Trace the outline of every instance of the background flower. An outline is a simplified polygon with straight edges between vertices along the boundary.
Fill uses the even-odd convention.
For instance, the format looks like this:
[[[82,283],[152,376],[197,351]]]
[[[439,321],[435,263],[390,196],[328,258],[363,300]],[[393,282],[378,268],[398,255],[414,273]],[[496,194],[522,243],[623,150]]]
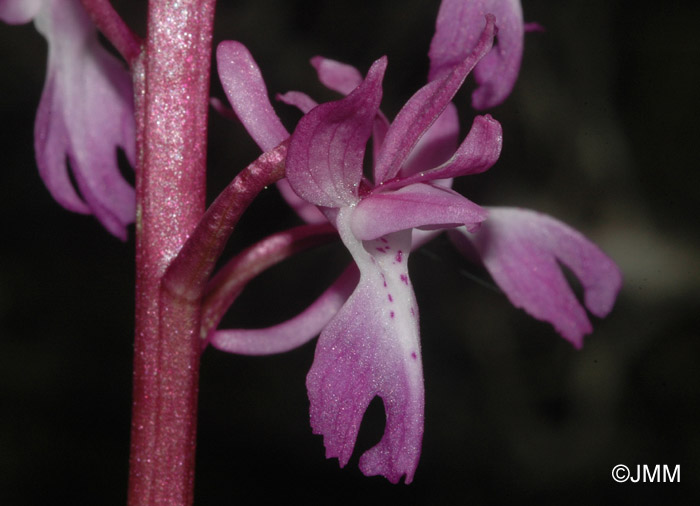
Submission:
[[[93,214],[109,232],[126,240],[126,226],[135,220],[134,189],[119,171],[116,149],[121,148],[132,167],[135,162],[135,126],[131,80],[123,64],[103,47],[99,41],[97,31],[79,0],[48,0],[36,1],[4,0],[0,5],[0,18],[13,23],[25,23],[33,19],[36,28],[46,40],[48,51],[45,82],[38,105],[34,130],[34,147],[39,174],[54,199],[66,209],[83,214]]]

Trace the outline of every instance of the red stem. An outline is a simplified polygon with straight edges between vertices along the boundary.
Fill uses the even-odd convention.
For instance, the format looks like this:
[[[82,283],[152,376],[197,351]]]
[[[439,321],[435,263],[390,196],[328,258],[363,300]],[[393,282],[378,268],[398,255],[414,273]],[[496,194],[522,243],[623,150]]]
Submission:
[[[137,215],[136,232],[136,325],[134,366],[134,391],[130,466],[129,505],[190,505],[193,499],[194,465],[199,357],[199,307],[186,300],[172,300],[166,308],[159,297],[161,277],[204,213],[207,117],[213,17],[215,0],[149,0],[148,35],[144,51],[131,62],[134,77],[139,156],[136,174]],[[106,2],[93,2],[103,8]]]
[[[81,0],[85,9],[99,29],[127,62],[131,66],[141,52],[142,40],[126,25],[122,19],[112,6],[109,0]]]
[[[285,141],[273,150],[265,153],[239,173],[234,179],[221,193],[209,208],[176,257],[170,264],[161,282],[161,294],[171,294],[177,298],[185,298],[199,302],[203,297],[205,286],[233,230],[244,212],[262,190],[280,180],[285,175],[285,162],[288,142]]]

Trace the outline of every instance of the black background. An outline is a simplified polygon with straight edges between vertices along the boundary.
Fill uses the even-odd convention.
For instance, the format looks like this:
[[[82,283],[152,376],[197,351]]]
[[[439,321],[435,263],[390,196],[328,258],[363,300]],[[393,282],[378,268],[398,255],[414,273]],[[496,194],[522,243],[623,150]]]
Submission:
[[[498,164],[485,174],[459,180],[456,188],[479,204],[527,206],[555,215],[586,233],[620,264],[626,283],[610,317],[594,321],[595,330],[579,353],[542,323],[511,307],[504,296],[473,281],[469,276],[489,277],[460,258],[443,238],[411,256],[411,272],[420,306],[426,389],[426,424],[422,458],[413,485],[393,485],[380,478],[364,478],[357,469],[357,456],[379,439],[383,426],[380,404],[370,410],[353,458],[345,470],[325,459],[321,438],[310,433],[304,378],[313,358],[314,343],[284,355],[260,358],[238,357],[207,349],[202,360],[196,500],[197,505],[283,503],[509,504],[697,504],[700,463],[700,389],[698,191],[699,3],[595,0],[561,2],[525,1],[525,20],[540,22],[547,31],[527,35],[521,76],[509,101],[490,112],[504,125],[504,151]],[[107,235],[93,218],[70,214],[53,202],[39,179],[33,158],[32,129],[45,71],[45,43],[32,26],[0,26],[0,137],[4,146],[0,155],[0,504],[125,504],[127,482],[133,312],[133,226],[126,244]],[[243,41],[256,57],[272,94],[298,88],[321,100],[336,98],[317,83],[308,59],[316,53],[355,64],[364,72],[383,53],[390,57],[382,108],[391,118],[423,81],[438,1],[220,1],[215,38]],[[226,320],[229,326],[267,325],[296,313],[344,267],[343,249],[331,246],[309,253],[270,271],[250,286]],[[211,197],[258,154],[257,148],[237,124],[212,116],[209,171]],[[268,234],[297,223],[272,189],[261,197],[237,230],[229,254]],[[610,475],[614,465],[681,465],[681,484],[616,484]],[[144,34],[145,6],[124,0],[114,3],[139,33]],[[469,89],[456,97],[464,128],[470,124]],[[277,107],[290,129],[299,116],[281,104]],[[224,98],[217,78],[212,79],[212,94]]]

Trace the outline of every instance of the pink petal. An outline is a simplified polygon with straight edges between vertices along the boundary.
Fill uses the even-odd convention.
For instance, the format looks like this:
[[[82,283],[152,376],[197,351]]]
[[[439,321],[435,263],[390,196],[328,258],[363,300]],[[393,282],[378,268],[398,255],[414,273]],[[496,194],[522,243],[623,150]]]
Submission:
[[[325,86],[344,95],[348,95],[358,86],[362,83],[362,75],[355,67],[337,61],[317,56],[311,59],[311,63],[317,71],[319,79]],[[373,159],[376,159],[377,154],[389,127],[389,122],[383,113],[379,111],[375,119],[375,123],[373,133]]]
[[[300,120],[292,136],[287,161],[287,178],[294,191],[307,202],[326,207],[340,207],[353,204],[358,201],[358,186],[362,177],[364,155],[367,141],[370,136],[381,98],[382,92],[381,84],[386,66],[386,58],[381,58],[372,65],[364,82],[349,95],[341,100],[320,105],[311,111]]]
[[[611,310],[622,283],[621,273],[615,263],[596,246],[578,232],[549,216],[527,210],[511,208],[489,208],[489,217],[475,234],[451,235],[458,242],[468,240],[475,248],[494,280],[503,290],[514,305],[522,308],[535,318],[551,323],[560,334],[578,348],[582,347],[584,335],[591,332],[592,328],[585,312],[566,280],[557,262],[563,263],[578,277],[584,290],[584,304],[597,317],[605,317]]]
[[[479,61],[491,48],[495,30],[492,16],[488,16],[485,30],[481,32],[477,44],[470,53],[447,73],[440,78],[430,82],[413,95],[400,111],[391,126],[382,145],[375,169],[376,184],[383,183],[396,176],[402,164],[420,138],[438,118],[450,102],[470,72]]]
[[[325,86],[344,95],[350,94],[362,81],[362,75],[355,67],[337,61],[317,56],[311,59],[311,63],[317,71],[319,79]],[[373,160],[376,160],[380,147],[389,128],[390,124],[385,115],[380,110],[376,117],[372,135],[373,141]]]
[[[135,219],[135,203],[134,190],[122,177],[117,164],[116,149],[120,145],[133,165],[135,158],[135,130],[131,81],[123,66],[98,43],[96,30],[79,2],[49,2],[36,18],[37,29],[47,38],[50,47],[47,79],[37,113],[35,125],[35,149],[40,175],[56,200],[67,208],[79,212],[91,212],[112,233],[122,239],[126,239],[126,226]],[[72,188],[65,159],[69,161],[81,196]]]
[[[305,93],[296,91],[290,91],[284,94],[277,94],[276,98],[286,104],[297,107],[301,112],[305,114],[318,105],[318,103]]]
[[[250,135],[263,151],[270,151],[290,136],[276,114],[268,98],[267,90],[259,69],[248,50],[241,43],[233,41],[224,41],[217,47],[217,59],[220,77],[227,96],[236,114]],[[315,207],[302,199],[292,190],[286,180],[282,180],[276,184],[280,192],[289,205],[308,223],[320,223],[326,220]],[[311,98],[298,92],[290,92],[279,97],[285,102],[300,107],[304,113],[315,105]]]
[[[268,97],[267,90],[260,71],[251,54],[243,44],[235,41],[225,41],[220,43],[217,49],[217,61],[219,76],[228,99],[237,115],[248,132],[259,146],[263,152],[271,150],[288,138],[289,134],[274,111]]]
[[[316,70],[320,81],[328,88],[344,95],[348,95],[358,86],[362,83],[362,74],[353,66],[319,56],[317,56],[311,59],[311,64]]]
[[[382,475],[395,484],[404,474],[406,483],[411,482],[419,459],[423,428],[424,393],[418,331],[418,316],[416,303],[407,273],[407,258],[410,248],[410,231],[362,245],[348,230],[352,208],[340,209],[338,220],[340,234],[361,271],[360,282],[346,303],[321,333],[312,367],[307,377],[311,422],[314,433],[323,435],[327,458],[337,457],[341,466],[346,465],[353,451],[358,432],[365,411],[375,395],[382,398],[387,418],[384,435],[378,444],[363,454],[360,459],[360,468],[365,475]]]
[[[502,146],[502,130],[499,122],[488,115],[476,117],[469,133],[463,142],[448,161],[442,165],[431,170],[427,170],[402,179],[389,182],[384,186],[384,190],[399,186],[419,182],[450,178],[483,172],[491,167],[498,159]]]
[[[33,19],[36,16],[42,5],[42,0],[0,0],[0,20],[1,20],[9,24],[22,24],[27,23]]]
[[[219,115],[227,119],[237,122],[239,121],[238,117],[231,107],[226,103],[220,99],[216,97],[210,97],[209,104]]]
[[[456,107],[453,103],[449,103],[445,110],[421,137],[402,166],[399,175],[402,180],[412,175],[430,170],[441,165],[449,160],[457,149],[459,141],[459,120]]]
[[[485,210],[449,188],[422,183],[418,183],[393,191],[373,193],[361,200],[355,209],[352,220],[353,235],[362,240],[376,239],[386,234],[417,227],[444,228],[465,225],[472,227],[486,219],[487,215]]]
[[[307,223],[314,224],[322,223],[327,221],[325,217],[316,206],[307,202],[296,194],[286,178],[277,183],[277,187],[280,193],[289,206]],[[318,105],[316,101],[304,93],[296,91],[290,91],[284,94],[278,94],[276,98],[288,105],[295,106],[305,114]]]
[[[297,195],[291,187],[288,180],[286,178],[279,181],[276,185],[279,192],[287,203],[298,215],[305,222],[311,224],[318,224],[327,222],[326,218],[317,206],[309,203]]]
[[[431,64],[429,79],[433,80],[440,77],[467,56],[478,43],[479,36],[485,24],[484,15],[488,13],[495,15],[498,32],[498,43],[478,64],[473,72],[479,86],[472,96],[472,106],[480,110],[489,108],[502,103],[510,93],[517,78],[522,57],[524,38],[523,16],[520,0],[443,0],[437,17],[436,30],[429,53]]]
[[[358,282],[358,271],[352,264],[334,284],[329,287],[322,295],[300,314],[293,318],[282,323],[263,329],[241,329],[217,330],[213,335],[210,342],[217,349],[228,352],[249,355],[266,355],[285,352],[301,346],[318,335],[343,305]]]
[[[380,110],[375,118],[372,136],[372,153],[373,171],[376,166],[383,142],[390,127],[390,123],[388,119],[381,110]],[[376,173],[373,172],[374,176],[374,181],[377,181],[376,177]]]

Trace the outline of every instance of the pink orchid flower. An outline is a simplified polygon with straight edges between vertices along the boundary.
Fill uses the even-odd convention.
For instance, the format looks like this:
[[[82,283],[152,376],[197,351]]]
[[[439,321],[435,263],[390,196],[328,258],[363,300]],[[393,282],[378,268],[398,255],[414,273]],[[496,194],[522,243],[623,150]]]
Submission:
[[[47,75],[35,122],[35,147],[37,164],[43,181],[56,201],[71,211],[93,215],[115,236],[126,240],[126,226],[135,219],[135,203],[134,190],[121,174],[117,162],[117,147],[121,147],[133,166],[135,159],[135,128],[130,77],[120,62],[103,48],[98,39],[96,30],[79,0],[0,0],[0,19],[10,23],[26,23],[33,19],[38,30],[48,41],[48,56]],[[77,189],[70,179],[71,170]]]
[[[411,247],[411,230],[416,227],[445,228],[461,225],[473,230],[487,217],[483,209],[449,188],[432,183],[437,180],[481,172],[495,163],[501,150],[501,126],[489,116],[477,117],[471,131],[449,161],[436,168],[402,178],[397,174],[417,142],[444,111],[468,74],[491,46],[494,30],[492,16],[473,53],[444,76],[425,85],[406,104],[389,127],[376,157],[373,185],[362,177],[365,146],[373,131],[381,97],[386,58],[374,62],[363,82],[344,99],[317,106],[301,119],[291,138],[287,160],[287,177],[296,194],[308,202],[320,207],[336,227],[360,272],[359,283],[344,305],[321,332],[313,365],[307,377],[313,432],[324,435],[327,457],[337,457],[342,467],[350,458],[364,413],[374,396],[383,398],[387,419],[383,440],[360,457],[360,468],[366,475],[383,475],[395,483],[405,474],[407,483],[412,480],[418,460],[423,429],[424,394],[419,341],[418,310],[406,266]]]
[[[441,228],[464,226],[474,231],[487,215],[482,208],[436,181],[487,170],[498,158],[502,141],[500,125],[489,116],[477,117],[468,136],[449,160],[428,171],[399,174],[416,146],[434,124],[445,125],[445,120],[438,121],[469,73],[491,47],[495,28],[491,16],[475,50],[448,73],[426,85],[407,103],[390,126],[379,112],[386,58],[375,61],[365,80],[344,99],[314,107],[302,118],[291,138],[287,160],[287,176],[290,186],[303,201],[317,207],[334,223],[360,271],[360,279],[351,295],[322,331],[307,383],[311,405],[311,422],[315,432],[324,435],[328,457],[338,457],[342,466],[349,460],[364,412],[375,395],[383,398],[387,414],[387,429],[381,442],[362,456],[359,465],[366,475],[382,474],[395,483],[404,475],[407,483],[412,480],[418,460],[422,436],[424,398],[418,324],[418,311],[406,266],[411,249],[411,229],[416,227]],[[222,77],[235,110],[242,101],[249,101],[242,109],[253,110],[258,121],[247,120],[248,114],[238,114],[264,150],[287,137],[269,103],[256,66],[244,65],[237,72],[221,62],[248,60],[246,50],[234,42],[219,47],[219,63],[228,77]],[[374,129],[382,139],[381,147],[375,154],[374,183],[364,180],[362,164],[366,144]],[[343,70],[335,73],[330,61],[315,60],[322,78],[338,77],[337,87],[349,92],[350,84]],[[232,82],[244,80],[249,84],[246,93]],[[285,98],[290,102],[306,102],[302,95]],[[215,335],[212,341],[216,347],[223,347]],[[445,117],[456,119],[452,108]]]
[[[438,233],[435,229],[449,229],[453,242],[471,258],[481,261],[514,305],[547,322],[578,348],[592,326],[556,262],[567,265],[582,282],[586,307],[599,318],[609,314],[621,285],[621,275],[614,263],[581,234],[552,218],[529,210],[492,208],[487,211],[450,190],[452,177],[483,172],[496,162],[501,148],[501,127],[491,116],[478,116],[465,140],[457,148],[459,131],[456,109],[450,101],[472,68],[480,85],[472,98],[476,109],[497,105],[511,92],[520,64],[524,29],[519,1],[443,1],[430,53],[431,67],[429,83],[413,96],[391,124],[378,109],[386,60],[376,61],[365,78],[352,66],[318,57],[311,60],[323,85],[348,96],[342,100],[318,106],[309,96],[293,91],[277,98],[306,112],[292,136],[288,153],[285,198],[309,223],[323,219],[317,208],[336,226],[359,271],[359,281],[354,265],[305,311],[293,319],[265,329],[217,330],[209,338],[218,349],[245,354],[266,354],[286,351],[307,342],[321,332],[314,363],[307,379],[313,431],[323,435],[328,457],[337,457],[342,467],[351,456],[364,411],[375,396],[381,397],[388,417],[383,439],[359,459],[363,473],[385,475],[391,482],[411,481],[418,461],[423,427],[423,390],[417,308],[405,263],[412,248]],[[219,71],[228,97],[239,118],[263,150],[269,150],[289,137],[268,100],[260,72],[247,50],[239,43],[227,42],[218,47]],[[362,165],[366,142],[373,137],[374,182],[364,179]],[[495,10],[499,44],[492,48],[494,18],[482,16],[486,8]]]

